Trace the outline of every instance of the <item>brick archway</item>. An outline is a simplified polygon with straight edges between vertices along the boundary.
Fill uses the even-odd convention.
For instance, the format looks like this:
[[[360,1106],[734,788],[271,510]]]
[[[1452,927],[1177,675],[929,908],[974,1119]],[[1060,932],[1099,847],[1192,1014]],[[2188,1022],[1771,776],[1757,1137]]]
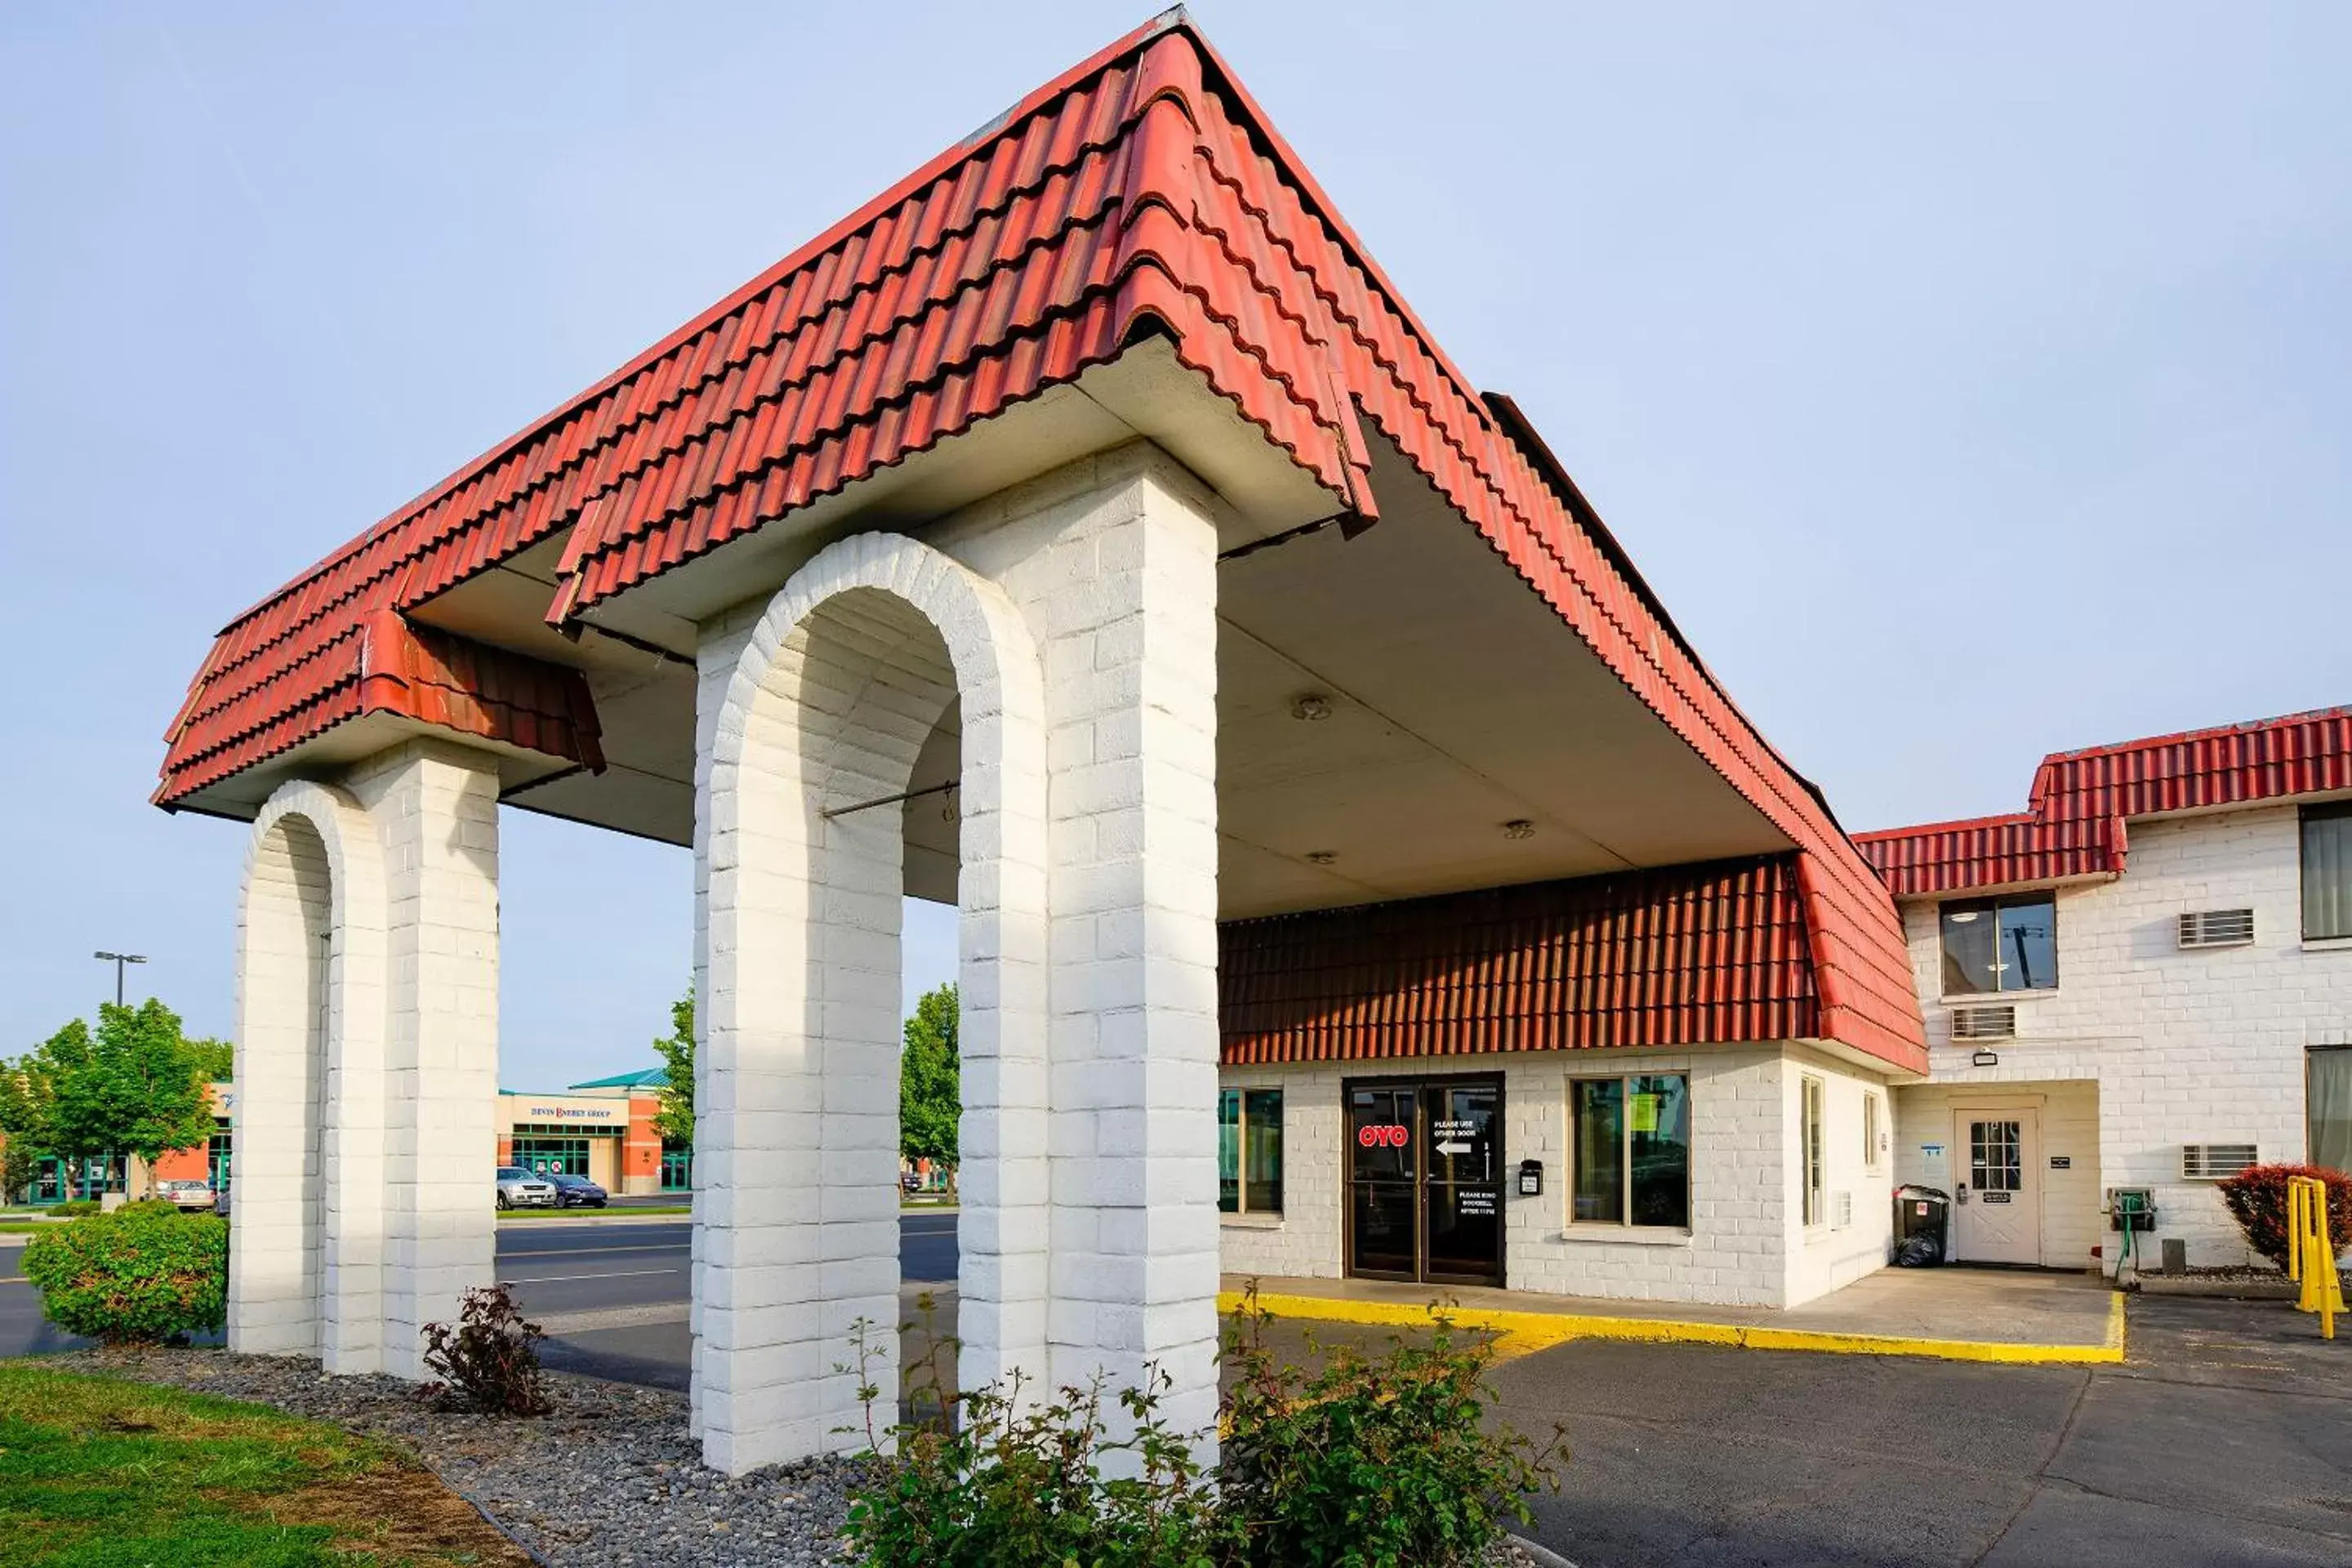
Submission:
[[[320,1354],[328,1372],[356,1373],[385,1370],[383,1264],[384,1152],[383,1032],[387,908],[376,832],[361,805],[341,791],[313,782],[283,784],[257,816],[246,859],[238,941],[235,1078],[236,1097],[230,1189],[236,1219],[229,1282],[228,1337],[231,1349],[256,1353]]]
[[[1003,590],[924,543],[881,532],[837,542],[809,561],[772,600],[736,661],[717,711],[698,835],[702,874],[695,1307],[695,1411],[709,1462],[730,1471],[842,1447],[860,1417],[856,1374],[839,1371],[856,1319],[881,1325],[890,1364],[874,1367],[884,1409],[895,1408],[898,1299],[897,1128],[902,826],[896,808],[827,814],[908,790],[924,742],[950,701],[961,704],[959,889],[963,1085],[958,1382],[967,1387],[1020,1370],[1048,1376],[1048,1161],[1046,773],[1042,668],[1025,623]]]

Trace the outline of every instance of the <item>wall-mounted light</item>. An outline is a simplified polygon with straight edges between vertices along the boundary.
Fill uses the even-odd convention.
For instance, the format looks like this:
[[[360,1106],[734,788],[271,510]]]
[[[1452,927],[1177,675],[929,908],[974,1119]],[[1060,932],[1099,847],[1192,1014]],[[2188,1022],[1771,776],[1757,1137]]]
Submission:
[[[1501,830],[1504,837],[1510,840],[1524,840],[1533,838],[1536,831],[1535,824],[1530,819],[1515,819],[1502,824]]]
[[[1998,1067],[2000,1059],[1998,1053],[1991,1050],[1978,1050],[1971,1055],[1971,1066],[1980,1068]]]
[[[1293,700],[1290,710],[1292,718],[1302,721],[1316,722],[1324,721],[1330,717],[1333,710],[1330,700],[1325,696],[1311,693],[1300,695]]]

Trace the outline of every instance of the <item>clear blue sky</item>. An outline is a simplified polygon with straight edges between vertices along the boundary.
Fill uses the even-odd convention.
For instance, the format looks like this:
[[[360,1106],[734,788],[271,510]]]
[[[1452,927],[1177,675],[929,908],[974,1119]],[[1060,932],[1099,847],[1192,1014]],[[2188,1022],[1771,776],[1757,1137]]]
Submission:
[[[2044,751],[2352,700],[2352,5],[1244,5],[1213,0],[1195,12],[1459,363],[1528,407],[1739,701],[1856,828],[2016,807]],[[1144,17],[1144,5],[184,6],[12,0],[0,14],[0,1054],[26,1048],[107,990],[97,947],[152,954],[142,979],[205,1032],[226,1032],[241,828],[148,807],[162,731],[212,633],[234,612],[456,465],[585,384],[1044,79]],[[690,963],[687,854],[511,812],[505,816],[504,1078],[534,1088],[641,1064]],[[937,919],[917,928],[912,969],[944,975],[952,942]]]

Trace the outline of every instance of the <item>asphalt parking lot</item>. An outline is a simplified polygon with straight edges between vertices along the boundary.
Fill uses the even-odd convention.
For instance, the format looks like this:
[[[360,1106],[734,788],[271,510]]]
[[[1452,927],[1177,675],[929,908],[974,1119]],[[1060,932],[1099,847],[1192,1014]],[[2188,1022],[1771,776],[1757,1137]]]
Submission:
[[[2279,1304],[2143,1297],[2131,1305],[2129,1361],[2110,1368],[2013,1367],[1901,1358],[1748,1352],[1687,1346],[1579,1342],[1502,1365],[1496,1373],[1501,1415],[1530,1432],[1565,1422],[1574,1451],[1561,1495],[1539,1500],[1536,1537],[1586,1568],[1827,1568],[1832,1565],[2137,1568],[2352,1563],[2352,1338],[2321,1342],[2315,1321]]]

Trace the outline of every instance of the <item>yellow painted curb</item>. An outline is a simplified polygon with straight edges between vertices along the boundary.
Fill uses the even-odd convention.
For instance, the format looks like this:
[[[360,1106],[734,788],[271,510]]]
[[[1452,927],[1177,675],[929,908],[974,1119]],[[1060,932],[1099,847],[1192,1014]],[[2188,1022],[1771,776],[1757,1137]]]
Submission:
[[[1629,1317],[1454,1308],[1446,1315],[1460,1327],[1497,1334],[1497,1349],[1506,1360],[1579,1339],[1707,1344],[1747,1349],[1917,1357],[2014,1364],[2115,1364],[2125,1360],[2125,1316],[2123,1293],[2112,1291],[2106,1333],[2101,1344],[2059,1344],[1961,1340],[1819,1331]],[[1428,1304],[1261,1294],[1257,1305],[1276,1317],[1396,1328],[1426,1326],[1431,1316]],[[1243,1305],[1243,1294],[1227,1290],[1219,1294],[1220,1311],[1230,1314]]]

